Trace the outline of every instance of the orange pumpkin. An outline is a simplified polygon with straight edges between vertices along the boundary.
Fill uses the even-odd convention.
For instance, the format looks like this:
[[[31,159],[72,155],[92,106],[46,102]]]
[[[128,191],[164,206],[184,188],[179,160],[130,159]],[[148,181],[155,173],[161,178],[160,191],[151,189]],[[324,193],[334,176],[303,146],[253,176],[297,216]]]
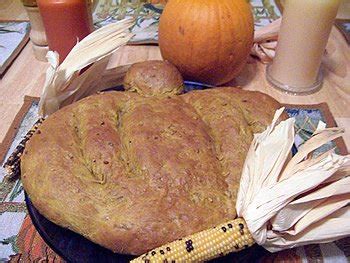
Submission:
[[[168,60],[176,66],[183,75],[185,79],[189,79],[215,85],[226,83],[236,77],[245,65],[253,43],[254,23],[250,5],[247,0],[170,0],[167,4],[160,19],[159,30],[159,44],[161,53],[164,60]]]

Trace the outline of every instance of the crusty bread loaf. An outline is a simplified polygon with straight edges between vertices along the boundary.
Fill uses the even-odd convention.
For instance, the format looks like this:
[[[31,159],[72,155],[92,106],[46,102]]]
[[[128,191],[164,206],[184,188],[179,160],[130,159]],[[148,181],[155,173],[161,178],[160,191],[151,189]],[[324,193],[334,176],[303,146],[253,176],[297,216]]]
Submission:
[[[161,96],[175,95],[183,93],[184,87],[183,79],[180,73],[175,66],[170,63],[166,61],[158,60],[153,60],[149,61],[145,61],[133,64],[128,71],[124,79],[124,89],[127,91],[137,92],[139,94],[145,97],[156,96],[160,97]]]
[[[280,107],[279,103],[270,97],[259,92],[250,92],[228,87],[192,92],[177,96],[144,98],[132,92],[109,92],[89,97],[65,107],[48,118],[27,144],[21,163],[21,169],[23,184],[33,203],[42,214],[53,222],[79,233],[93,241],[116,252],[130,254],[139,254],[170,241],[235,218],[235,202],[242,166],[254,132],[261,132],[271,120],[276,109]]]

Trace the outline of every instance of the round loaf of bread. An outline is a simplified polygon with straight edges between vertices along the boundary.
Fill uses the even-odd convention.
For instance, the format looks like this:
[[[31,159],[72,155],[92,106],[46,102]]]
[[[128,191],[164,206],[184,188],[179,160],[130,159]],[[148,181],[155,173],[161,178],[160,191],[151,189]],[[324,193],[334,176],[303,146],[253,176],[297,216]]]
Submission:
[[[175,95],[183,93],[184,87],[183,79],[180,73],[175,66],[170,63],[166,61],[158,60],[152,60],[150,61],[146,61],[133,64],[128,71],[125,77],[124,82],[124,89],[127,91],[137,92],[139,94],[145,97],[166,95],[165,96],[171,95]]]
[[[242,167],[254,133],[262,131],[270,122],[276,109],[280,107],[279,103],[270,97],[259,92],[250,92],[228,87],[192,92],[178,96],[144,98],[135,93],[125,92],[109,92],[85,98],[58,111],[46,119],[27,144],[21,162],[21,174],[24,187],[36,208],[48,219],[61,226],[68,228],[105,247],[119,253],[138,255],[158,246],[182,237],[208,228],[236,217],[235,203]]]

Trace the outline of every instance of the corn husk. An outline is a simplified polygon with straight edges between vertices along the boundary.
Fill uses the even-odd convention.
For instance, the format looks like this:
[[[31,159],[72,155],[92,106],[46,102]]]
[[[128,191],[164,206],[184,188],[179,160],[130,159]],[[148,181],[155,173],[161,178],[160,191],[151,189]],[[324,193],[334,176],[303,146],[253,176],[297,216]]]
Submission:
[[[281,18],[280,18],[263,27],[255,31],[254,36],[254,42],[253,46],[251,50],[251,55],[252,55],[258,58],[263,63],[271,63],[275,55],[275,51],[277,46],[277,42],[278,34],[280,28],[281,22]]]
[[[111,72],[106,72],[106,68],[111,54],[130,40],[133,35],[129,30],[133,25],[133,19],[125,19],[115,23],[107,25],[95,31],[76,44],[61,65],[59,65],[59,57],[58,52],[48,51],[47,58],[50,65],[46,73],[46,80],[39,104],[39,115],[46,116],[58,110],[63,105],[68,104],[76,100],[102,89],[107,88],[104,84],[108,83],[103,78]],[[81,70],[88,66],[91,67],[81,74]],[[119,77],[115,76],[113,78],[115,84]],[[127,68],[123,66],[121,71],[125,72]],[[102,83],[102,85],[95,85]]]
[[[341,136],[344,131],[338,128],[332,128],[326,129],[324,123],[320,124],[311,138],[300,147],[298,152],[287,164],[288,156],[294,141],[294,119],[291,118],[276,125],[277,121],[283,109],[279,109],[276,113],[272,124],[262,133],[256,134],[247,155],[242,174],[236,206],[238,216],[243,217],[246,221],[249,229],[256,242],[272,252],[303,245],[314,243],[323,243],[333,241],[350,235],[350,213],[349,209],[350,197],[350,155],[342,156],[336,154],[331,150],[314,158],[310,157],[312,152],[322,145]]]

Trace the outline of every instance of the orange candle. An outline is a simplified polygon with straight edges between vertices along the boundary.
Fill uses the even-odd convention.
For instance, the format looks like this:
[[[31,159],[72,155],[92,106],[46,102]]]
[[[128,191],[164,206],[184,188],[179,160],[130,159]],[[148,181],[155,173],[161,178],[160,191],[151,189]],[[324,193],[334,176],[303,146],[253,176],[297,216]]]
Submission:
[[[91,33],[91,15],[88,10],[88,5],[86,0],[37,0],[37,1],[44,25],[48,43],[50,50],[57,51],[60,57],[60,63],[63,61],[75,44],[86,36]]]

